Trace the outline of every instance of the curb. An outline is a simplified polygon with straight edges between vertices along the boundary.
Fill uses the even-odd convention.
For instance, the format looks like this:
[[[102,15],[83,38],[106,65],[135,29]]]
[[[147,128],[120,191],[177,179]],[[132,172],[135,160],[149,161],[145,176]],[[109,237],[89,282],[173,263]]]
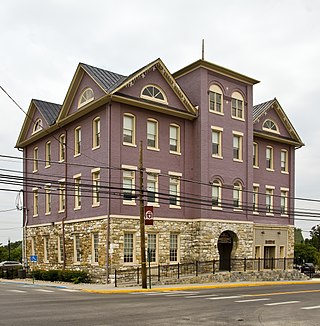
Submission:
[[[80,290],[84,292],[104,294],[119,294],[123,293],[148,292],[162,292],[179,291],[186,290],[209,289],[220,289],[227,288],[250,287],[266,286],[281,285],[297,285],[302,284],[300,285],[311,284],[320,284],[320,280],[318,281],[314,281],[308,280],[310,281],[272,281],[249,283],[237,283],[202,285],[188,285],[176,287],[163,287],[159,288],[159,287],[148,289],[141,289],[143,288],[137,289],[138,288],[132,289],[120,289],[106,290],[90,289],[80,288]]]

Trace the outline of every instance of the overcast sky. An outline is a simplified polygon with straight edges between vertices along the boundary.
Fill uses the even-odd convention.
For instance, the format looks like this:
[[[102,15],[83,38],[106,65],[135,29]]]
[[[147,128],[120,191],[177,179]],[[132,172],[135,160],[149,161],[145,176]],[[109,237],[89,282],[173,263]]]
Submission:
[[[227,1],[207,0],[163,0],[159,1],[145,0],[100,1],[66,0],[6,0],[1,2],[0,15],[0,84],[26,111],[32,98],[62,104],[66,93],[78,63],[82,62],[122,74],[127,75],[157,58],[161,58],[172,73],[201,58],[201,40],[205,38],[205,59],[261,81],[254,89],[254,105],[276,97],[287,114],[306,146],[296,151],[296,196],[316,199],[320,198],[318,183],[320,179],[320,157],[319,148],[320,130],[317,119],[320,90],[320,0],[231,0]],[[14,147],[25,116],[0,89],[0,133],[1,137],[0,155],[22,156]],[[0,243],[7,243],[8,237],[13,241],[21,239],[21,212],[15,211],[3,212],[15,208],[17,193],[0,191]],[[0,169],[20,170],[22,165],[15,160],[5,160],[0,157]],[[317,221],[299,221],[295,224],[302,228],[304,237]],[[311,207],[309,202],[298,202],[296,207]],[[313,204],[313,209],[320,209],[319,205]]]

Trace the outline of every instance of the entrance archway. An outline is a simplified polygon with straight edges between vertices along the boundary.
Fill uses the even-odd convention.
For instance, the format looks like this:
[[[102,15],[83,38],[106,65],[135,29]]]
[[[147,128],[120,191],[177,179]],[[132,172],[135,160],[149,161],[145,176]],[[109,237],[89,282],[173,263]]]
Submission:
[[[234,248],[234,244],[236,237],[236,236],[233,232],[229,231],[225,231],[220,234],[220,235],[218,239],[218,249],[220,257],[219,262],[219,270],[222,271],[230,271],[231,263],[231,255],[232,251]]]

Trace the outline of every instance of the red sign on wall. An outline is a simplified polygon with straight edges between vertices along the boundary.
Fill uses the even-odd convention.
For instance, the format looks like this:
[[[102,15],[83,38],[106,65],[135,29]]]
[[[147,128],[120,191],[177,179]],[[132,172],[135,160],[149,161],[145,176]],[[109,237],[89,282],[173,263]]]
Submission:
[[[151,206],[145,206],[144,208],[145,216],[144,221],[145,219],[145,225],[153,225],[153,207]]]

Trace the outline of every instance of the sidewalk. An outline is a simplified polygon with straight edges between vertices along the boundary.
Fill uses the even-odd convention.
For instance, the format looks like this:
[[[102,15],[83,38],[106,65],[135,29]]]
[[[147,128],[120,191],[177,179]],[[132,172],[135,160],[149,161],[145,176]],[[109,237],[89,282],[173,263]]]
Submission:
[[[254,282],[245,282],[223,283],[213,283],[191,284],[176,284],[156,286],[149,289],[142,289],[141,285],[132,287],[115,287],[114,284],[92,284],[88,283],[84,284],[77,284],[58,282],[51,282],[35,280],[33,284],[33,279],[16,279],[10,280],[4,279],[0,279],[0,283],[13,283],[34,286],[50,287],[80,290],[86,292],[105,294],[120,293],[147,292],[179,291],[188,290],[211,289],[244,287],[267,286],[296,284],[308,284],[313,283],[320,284],[320,279],[313,279],[308,280],[296,281],[276,281]]]

